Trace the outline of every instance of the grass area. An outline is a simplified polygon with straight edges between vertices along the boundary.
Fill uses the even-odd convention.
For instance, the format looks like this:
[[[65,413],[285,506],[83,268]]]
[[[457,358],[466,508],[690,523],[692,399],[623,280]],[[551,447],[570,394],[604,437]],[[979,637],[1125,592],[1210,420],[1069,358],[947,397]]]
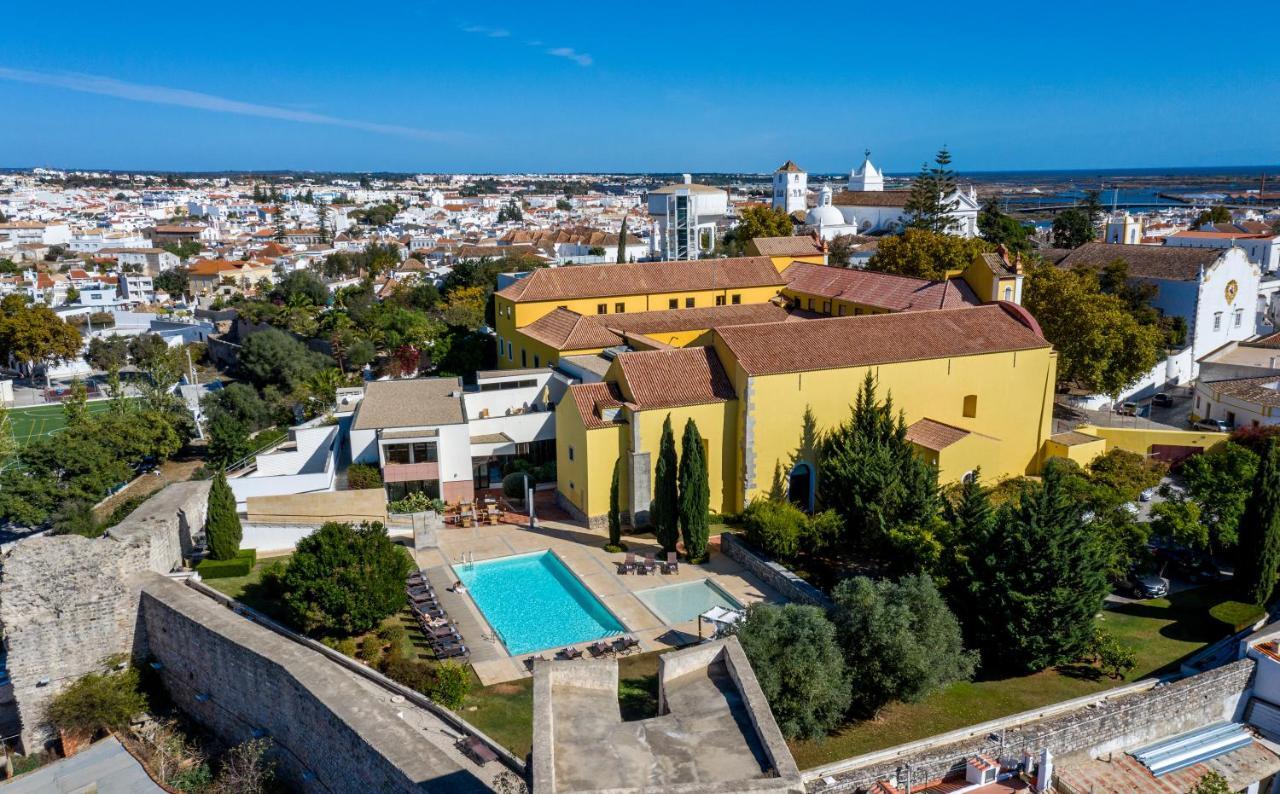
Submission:
[[[1158,599],[1112,606],[1100,614],[1099,625],[1137,652],[1138,665],[1122,680],[1100,678],[1094,668],[1076,664],[1020,677],[978,680],[953,685],[919,702],[890,704],[875,720],[855,722],[820,742],[794,741],[789,744],[800,767],[805,769],[1045,705],[1106,690],[1126,682],[1176,671],[1183,659],[1236,630],[1239,620],[1250,623],[1262,614],[1257,608],[1229,600],[1229,584],[1216,584]]]
[[[260,557],[248,575],[240,577],[232,577],[204,580],[204,584],[274,619],[284,622],[286,617],[282,605],[273,598],[268,597],[262,584],[262,576],[266,569],[277,562],[285,565],[291,555],[285,554],[274,556]]]
[[[63,429],[66,423],[62,404],[48,404],[38,406],[10,409],[9,414],[12,424],[13,434],[19,445],[23,445],[39,438],[53,434]],[[85,403],[89,414],[105,412],[110,406],[110,400],[100,400]]]
[[[469,722],[519,757],[524,757],[530,752],[532,736],[533,678],[523,679],[482,688],[476,682],[460,713]],[[660,651],[619,657],[619,695],[623,719],[628,720],[641,719],[657,715],[657,673]]]

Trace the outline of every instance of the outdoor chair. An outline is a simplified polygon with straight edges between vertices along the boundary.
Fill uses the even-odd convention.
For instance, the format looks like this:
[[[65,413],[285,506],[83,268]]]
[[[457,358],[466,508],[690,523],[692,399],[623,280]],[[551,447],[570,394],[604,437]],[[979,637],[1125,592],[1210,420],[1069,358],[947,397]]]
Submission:
[[[645,554],[641,572],[647,574],[655,573],[656,569],[655,555],[652,551]]]
[[[469,649],[464,645],[457,645],[442,649],[437,649],[436,654],[436,658],[441,660],[448,659],[456,659],[469,656]]]
[[[613,649],[611,645],[602,640],[589,645],[588,650],[593,658],[600,658],[612,653]]]
[[[676,552],[668,552],[665,561],[662,566],[662,572],[666,574],[677,573],[679,569],[679,565]]]
[[[639,641],[628,635],[618,637],[611,645],[615,653],[624,654],[629,653],[631,650],[639,648]]]
[[[617,563],[618,567],[618,573],[621,574],[634,573],[636,570],[636,561],[634,552],[627,551],[624,562]]]
[[[583,655],[581,651],[574,647],[571,646],[564,649],[559,653],[567,660],[574,660],[579,658]]]
[[[529,671],[532,672],[536,662],[541,661],[547,661],[546,657],[542,655],[536,655],[525,660],[524,664]]]

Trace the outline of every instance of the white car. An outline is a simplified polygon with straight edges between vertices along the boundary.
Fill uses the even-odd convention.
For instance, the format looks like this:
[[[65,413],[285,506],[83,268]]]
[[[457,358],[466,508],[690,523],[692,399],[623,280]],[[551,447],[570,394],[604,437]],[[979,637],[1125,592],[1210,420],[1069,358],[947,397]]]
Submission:
[[[1136,517],[1140,515],[1141,511],[1138,505],[1132,502],[1127,502],[1121,507],[1132,516]]]
[[[1153,498],[1155,494],[1155,488],[1148,488],[1143,490],[1140,494],[1140,501],[1145,502],[1150,502]]]

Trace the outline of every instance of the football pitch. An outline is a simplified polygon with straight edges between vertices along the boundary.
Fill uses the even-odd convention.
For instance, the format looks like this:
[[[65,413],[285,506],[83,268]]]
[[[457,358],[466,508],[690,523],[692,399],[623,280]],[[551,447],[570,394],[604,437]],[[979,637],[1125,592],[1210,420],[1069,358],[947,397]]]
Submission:
[[[45,436],[51,435],[63,429],[66,423],[62,404],[49,404],[23,408],[10,408],[9,413],[14,437],[20,446]],[[107,410],[110,405],[109,399],[86,403],[89,413],[97,413]]]

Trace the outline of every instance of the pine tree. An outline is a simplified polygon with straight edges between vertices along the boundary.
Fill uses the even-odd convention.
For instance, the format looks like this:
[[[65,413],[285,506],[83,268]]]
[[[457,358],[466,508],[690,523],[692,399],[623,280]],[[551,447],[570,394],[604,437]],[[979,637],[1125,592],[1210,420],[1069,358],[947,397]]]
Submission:
[[[627,233],[627,218],[625,215],[621,225],[619,234],[617,252],[617,263],[626,263]]]
[[[912,184],[908,201],[903,205],[908,218],[907,227],[946,233],[954,230],[959,222],[952,214],[959,204],[953,196],[957,188],[955,172],[950,168],[951,155],[945,146],[936,154],[932,168],[925,162]]]
[[[607,549],[611,551],[617,551],[626,550],[621,541],[620,479],[621,460],[616,460],[613,470],[610,489],[608,519],[609,539]]]
[[[709,502],[710,498],[708,466],[702,438],[693,419],[689,418],[686,423],[682,438],[682,453],[679,465],[679,523],[688,560],[693,563],[703,562],[707,556],[709,531]]]
[[[281,242],[285,240],[286,232],[285,218],[282,206],[278,200],[274,206],[275,210],[274,215],[274,225],[275,229],[274,236],[275,240]]]
[[[1241,599],[1262,606],[1270,600],[1280,564],[1280,444],[1273,438],[1268,440],[1254,479],[1252,493],[1239,524],[1238,557],[1235,576]]]
[[[990,647],[996,639],[989,633],[999,628],[988,623],[999,623],[999,617],[990,615],[983,605],[977,601],[976,585],[1006,563],[994,554],[992,543],[996,513],[990,502],[989,491],[980,484],[980,471],[975,470],[974,476],[965,480],[956,503],[947,505],[946,516],[951,532],[950,541],[947,545],[949,558],[946,568],[950,576],[946,593],[965,634],[966,647]]]
[[[210,556],[216,560],[224,560],[234,558],[239,551],[242,538],[242,528],[236,508],[235,497],[226,480],[225,472],[220,470],[213,480],[208,499],[208,510],[206,532]]]
[[[659,451],[654,474],[654,496],[650,519],[656,539],[661,546],[664,552],[675,552],[679,538],[678,521],[678,492],[677,488],[678,462],[670,415],[668,414],[664,422]]]

